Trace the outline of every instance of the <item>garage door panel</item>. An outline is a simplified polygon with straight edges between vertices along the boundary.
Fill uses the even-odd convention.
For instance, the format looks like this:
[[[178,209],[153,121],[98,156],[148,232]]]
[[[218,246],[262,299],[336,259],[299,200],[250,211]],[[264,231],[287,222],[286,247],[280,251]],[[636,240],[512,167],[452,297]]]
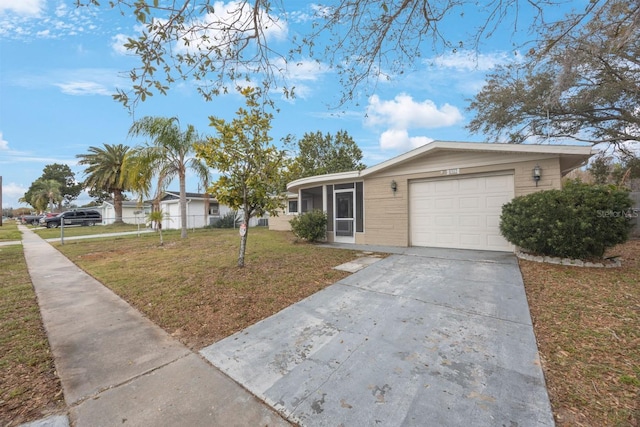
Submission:
[[[433,189],[433,191],[436,195],[441,194],[449,194],[454,190],[457,185],[455,182],[447,181],[437,181],[439,182],[434,182]]]
[[[481,245],[482,243],[482,236],[478,234],[468,234],[460,233],[460,239],[459,241],[460,245],[470,247],[477,247]]]
[[[500,175],[468,178],[447,178],[440,180],[411,182],[410,187],[410,210],[411,244],[415,246],[424,246],[511,251],[512,247],[499,233],[499,223],[502,206],[514,197],[513,175]]]
[[[487,227],[494,229],[499,229],[500,217],[501,216],[496,215],[486,216],[486,221]]]
[[[435,198],[428,201],[432,201],[431,206],[432,206],[436,209],[441,210],[449,210],[454,208],[456,200],[453,198]],[[427,200],[429,199],[425,199],[425,201]]]
[[[456,244],[456,235],[452,233],[437,233],[436,235],[435,233],[436,241],[439,245],[447,246],[454,245]]]
[[[433,222],[436,226],[443,227],[450,227],[455,226],[455,220],[456,219],[451,216],[435,216]]]
[[[463,194],[465,193],[474,192],[480,189],[482,182],[481,182],[477,180],[458,180],[458,188],[459,192]]]
[[[472,227],[476,228],[485,226],[485,222],[483,217],[478,215],[464,215],[458,217],[458,224],[461,228],[466,227]]]
[[[511,200],[511,197],[505,196],[507,195],[501,194],[503,195],[488,195],[485,200],[486,200],[486,207],[489,209],[493,210],[493,208],[500,208]]]
[[[464,209],[478,209],[481,207],[482,203],[481,199],[477,196],[469,197],[463,197],[465,196],[458,198],[459,202],[459,208]]]

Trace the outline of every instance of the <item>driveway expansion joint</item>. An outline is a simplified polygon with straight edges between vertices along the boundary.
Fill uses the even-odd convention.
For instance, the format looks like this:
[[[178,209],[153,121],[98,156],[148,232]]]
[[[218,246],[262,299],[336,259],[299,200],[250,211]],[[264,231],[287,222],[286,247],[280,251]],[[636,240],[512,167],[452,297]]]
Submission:
[[[482,313],[470,310],[466,310],[447,304],[424,300],[419,298],[395,294],[361,287],[353,284],[345,283],[338,283],[339,285],[356,289],[362,291],[396,298],[400,298],[411,301],[414,301],[433,306],[446,308],[460,313],[507,322],[520,325],[529,326],[533,325],[530,323],[522,322]]]

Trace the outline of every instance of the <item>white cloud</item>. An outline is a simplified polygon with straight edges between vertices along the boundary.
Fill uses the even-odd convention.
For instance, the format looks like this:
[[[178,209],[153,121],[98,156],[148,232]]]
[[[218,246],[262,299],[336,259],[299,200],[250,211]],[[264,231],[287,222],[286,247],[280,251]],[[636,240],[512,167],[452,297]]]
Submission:
[[[104,95],[109,96],[113,94],[113,91],[112,91],[102,84],[100,83],[89,81],[70,81],[72,82],[60,83],[55,83],[55,85],[61,89],[63,93],[71,95]]]
[[[287,64],[283,59],[279,59],[277,62],[278,67],[286,70],[285,73],[289,79],[296,81],[315,81],[331,69],[325,64],[312,60],[291,61]]]
[[[123,45],[129,40],[129,36],[122,34],[117,34],[111,38],[111,47],[114,52],[119,55],[126,55],[128,51]]]
[[[395,129],[435,128],[451,126],[463,120],[462,114],[456,107],[449,104],[445,104],[438,108],[433,101],[427,100],[420,102],[415,102],[410,95],[404,94],[399,94],[393,100],[383,101],[376,95],[371,96],[367,108],[367,117],[365,121],[366,125],[376,126],[380,125]]]
[[[381,150],[406,150],[413,149],[433,141],[433,139],[424,136],[410,137],[406,130],[395,129],[391,129],[382,133],[379,142]]]
[[[2,189],[3,199],[2,208],[17,208],[24,204],[18,202],[18,199],[24,196],[24,195],[28,190],[28,188],[16,183],[12,182],[6,183],[6,185],[3,181]]]
[[[9,143],[3,137],[3,135],[1,131],[0,134],[0,150],[9,150]]]
[[[13,12],[19,15],[30,16],[39,16],[45,7],[45,0],[0,0],[0,14],[8,11]]]
[[[57,7],[56,8],[55,12],[54,12],[57,17],[61,18],[67,15],[68,11],[67,9],[67,5],[64,3],[59,3]]]
[[[181,40],[189,39],[188,45],[182,41],[176,46],[177,52],[193,52],[199,50],[208,50],[212,45],[221,46],[243,44],[249,39],[239,40],[240,37],[247,38],[248,26],[252,24],[252,8],[242,1],[231,1],[227,3],[216,1],[213,5],[214,13],[208,13],[202,19],[196,20],[189,25],[194,29],[181,36]],[[267,39],[276,40],[285,40],[288,33],[288,25],[286,21],[261,9],[259,17],[262,32]]]
[[[79,8],[68,6],[72,2],[60,0],[55,1],[51,0],[0,0],[0,38],[6,38],[20,40],[38,38],[54,39],[64,36],[86,34],[88,29],[96,33],[99,29],[95,22],[99,17],[102,12],[96,7],[85,7]]]
[[[119,85],[123,83],[123,78],[119,75],[119,71],[106,68],[81,68],[79,69],[57,69],[47,70],[45,74],[22,74],[17,77],[13,77],[7,80],[10,84],[32,90],[51,87],[57,87],[64,93],[72,95],[113,95]]]
[[[454,53],[448,53],[437,57],[432,61],[437,67],[451,69],[468,72],[477,71],[485,72],[491,70],[497,66],[510,62],[514,60],[514,56],[508,53],[503,51],[486,54],[481,54],[473,51],[465,50],[460,50]]]
[[[3,184],[3,196],[20,198],[27,192],[28,188],[16,183],[11,182],[7,184]]]
[[[462,121],[463,117],[458,108],[449,104],[445,104],[439,107],[431,100],[425,100],[421,102],[415,101],[409,94],[398,94],[393,100],[382,100],[376,95],[370,97],[366,112],[365,125],[386,128],[380,136],[379,143],[381,149],[404,150],[418,147],[434,140],[424,136],[409,136],[409,129],[431,129],[452,126]]]

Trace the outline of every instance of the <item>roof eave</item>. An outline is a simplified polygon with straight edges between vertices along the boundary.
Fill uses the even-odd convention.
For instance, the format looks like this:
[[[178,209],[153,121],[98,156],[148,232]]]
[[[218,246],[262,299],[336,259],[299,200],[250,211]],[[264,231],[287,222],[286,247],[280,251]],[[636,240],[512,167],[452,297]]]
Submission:
[[[287,190],[291,192],[297,192],[299,189],[322,185],[329,183],[360,178],[362,171],[355,170],[357,171],[342,172],[330,174],[318,175],[295,180],[287,184]]]

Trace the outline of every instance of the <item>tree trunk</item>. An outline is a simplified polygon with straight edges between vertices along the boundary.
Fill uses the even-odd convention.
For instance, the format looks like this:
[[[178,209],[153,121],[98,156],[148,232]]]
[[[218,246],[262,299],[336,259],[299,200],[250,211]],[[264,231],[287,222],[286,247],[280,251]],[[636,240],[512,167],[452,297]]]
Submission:
[[[248,225],[250,217],[249,209],[245,206],[243,213],[243,224],[241,224],[241,231],[244,225],[244,233],[240,233],[240,248],[238,262],[238,267],[244,267],[245,261],[246,244],[248,235]]]
[[[114,223],[119,224],[123,223],[122,215],[123,207],[123,199],[122,192],[119,190],[114,190],[114,205],[115,219]]]
[[[204,222],[205,226],[209,226],[209,220],[210,200],[210,196],[207,191],[205,186],[204,201]]]
[[[180,206],[181,226],[181,238],[187,238],[187,223],[186,200],[186,175],[184,171],[179,171],[180,193],[180,200],[179,202]]]

